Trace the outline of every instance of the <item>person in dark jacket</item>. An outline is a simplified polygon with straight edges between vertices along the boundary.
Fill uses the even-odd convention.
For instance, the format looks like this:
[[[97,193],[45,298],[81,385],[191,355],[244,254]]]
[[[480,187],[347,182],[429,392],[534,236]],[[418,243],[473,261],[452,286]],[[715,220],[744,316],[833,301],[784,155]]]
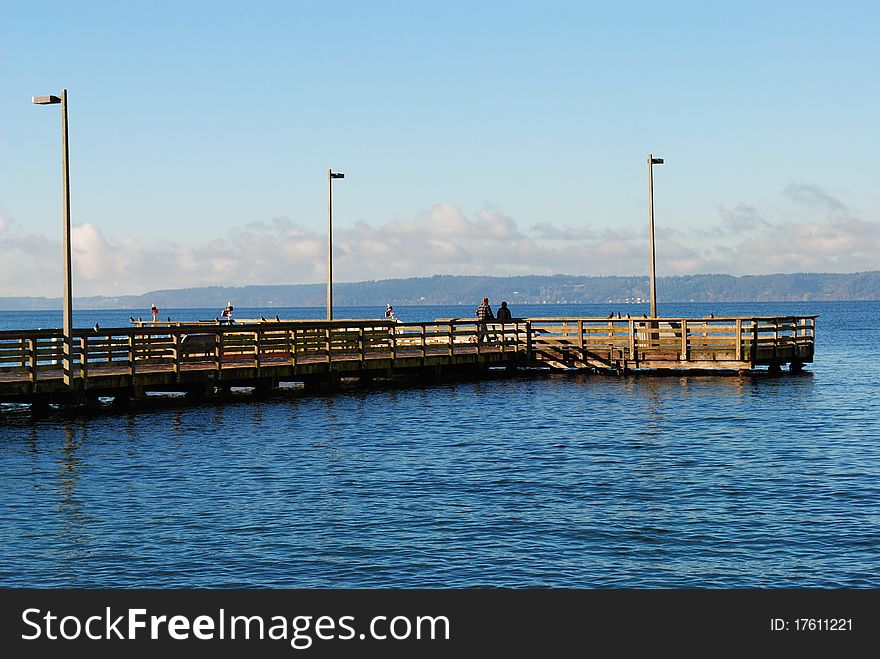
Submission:
[[[503,323],[510,322],[512,318],[512,315],[507,305],[507,301],[502,301],[497,314],[497,320]]]

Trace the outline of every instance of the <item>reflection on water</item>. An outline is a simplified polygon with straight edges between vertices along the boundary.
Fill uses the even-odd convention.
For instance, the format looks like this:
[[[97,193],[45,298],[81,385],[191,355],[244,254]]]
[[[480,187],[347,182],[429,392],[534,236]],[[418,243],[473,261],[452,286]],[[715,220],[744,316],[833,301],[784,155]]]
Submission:
[[[60,567],[71,564],[83,564],[88,556],[92,539],[88,532],[89,514],[84,507],[80,492],[80,479],[84,461],[79,456],[80,442],[77,438],[77,430],[75,422],[68,420],[63,423],[63,432],[64,440],[55,460],[56,468],[56,486],[58,519],[60,523],[60,544],[64,548],[58,557]],[[86,438],[88,426],[87,421],[82,427],[82,437]],[[77,578],[71,574],[71,585],[75,585]]]

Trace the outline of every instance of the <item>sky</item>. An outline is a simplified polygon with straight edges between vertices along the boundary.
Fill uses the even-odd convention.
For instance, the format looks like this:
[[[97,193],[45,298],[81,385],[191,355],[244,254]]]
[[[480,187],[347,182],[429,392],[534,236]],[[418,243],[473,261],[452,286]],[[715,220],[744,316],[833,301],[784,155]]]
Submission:
[[[876,36],[880,6],[871,2],[404,2],[161,2],[46,2],[0,3],[0,296],[61,296],[61,114],[59,106],[33,106],[31,96],[68,92],[74,295],[118,295],[189,286],[311,283],[327,281],[327,169],[346,173],[333,183],[334,281],[357,281],[440,274],[648,275],[649,268],[648,153],[666,160],[653,168],[657,275],[706,273],[849,272],[880,269],[880,192],[874,160],[880,146],[880,49]]]

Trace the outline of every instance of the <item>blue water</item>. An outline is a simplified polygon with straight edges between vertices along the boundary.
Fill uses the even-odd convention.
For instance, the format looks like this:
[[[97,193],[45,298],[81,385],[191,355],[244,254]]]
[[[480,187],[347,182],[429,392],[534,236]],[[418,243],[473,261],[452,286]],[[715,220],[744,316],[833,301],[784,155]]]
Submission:
[[[801,375],[704,376],[638,376],[556,375],[344,391],[327,397],[292,391],[263,399],[243,395],[226,404],[177,405],[85,416],[52,415],[33,421],[26,410],[5,409],[0,430],[0,587],[624,587],[629,588],[880,587],[880,377],[880,303],[804,303],[662,305],[667,315],[818,313],[816,361]],[[515,315],[607,315],[612,305],[538,305],[513,309]],[[0,317],[0,328],[59,326],[61,315],[43,312],[5,312]],[[473,315],[472,307],[401,307],[396,311],[405,321]],[[127,324],[130,311],[77,313],[77,326]],[[323,309],[271,310],[285,318],[323,317]],[[382,308],[336,310],[338,317],[381,316]],[[215,311],[161,311],[175,318],[211,317]],[[240,310],[239,318],[267,310]],[[613,307],[639,314],[642,307]]]

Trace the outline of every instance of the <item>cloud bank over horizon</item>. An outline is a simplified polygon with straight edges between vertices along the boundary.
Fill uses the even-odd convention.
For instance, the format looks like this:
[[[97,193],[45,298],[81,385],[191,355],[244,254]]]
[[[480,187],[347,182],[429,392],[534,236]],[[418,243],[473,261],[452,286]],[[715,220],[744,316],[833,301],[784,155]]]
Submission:
[[[497,208],[486,207],[470,217],[455,203],[441,203],[411,218],[334,227],[334,279],[341,282],[434,275],[520,275],[529,274],[630,275],[647,274],[648,232],[621,228],[586,229],[546,223],[524,226]],[[159,239],[151,243],[107,235],[91,222],[72,228],[75,296],[137,294],[150,290],[216,285],[285,284],[324,282],[326,277],[326,234],[317,233],[287,218],[276,218],[269,221],[252,222],[198,245]],[[841,201],[814,184],[791,183],[781,192],[796,219],[768,219],[756,207],[743,202],[731,208],[720,205],[705,227],[686,231],[657,227],[656,243],[658,275],[725,273],[734,275],[803,272],[851,272],[880,269],[880,222],[859,218]],[[60,240],[20,230],[16,222],[0,214],[0,296],[58,296],[60,292]]]

